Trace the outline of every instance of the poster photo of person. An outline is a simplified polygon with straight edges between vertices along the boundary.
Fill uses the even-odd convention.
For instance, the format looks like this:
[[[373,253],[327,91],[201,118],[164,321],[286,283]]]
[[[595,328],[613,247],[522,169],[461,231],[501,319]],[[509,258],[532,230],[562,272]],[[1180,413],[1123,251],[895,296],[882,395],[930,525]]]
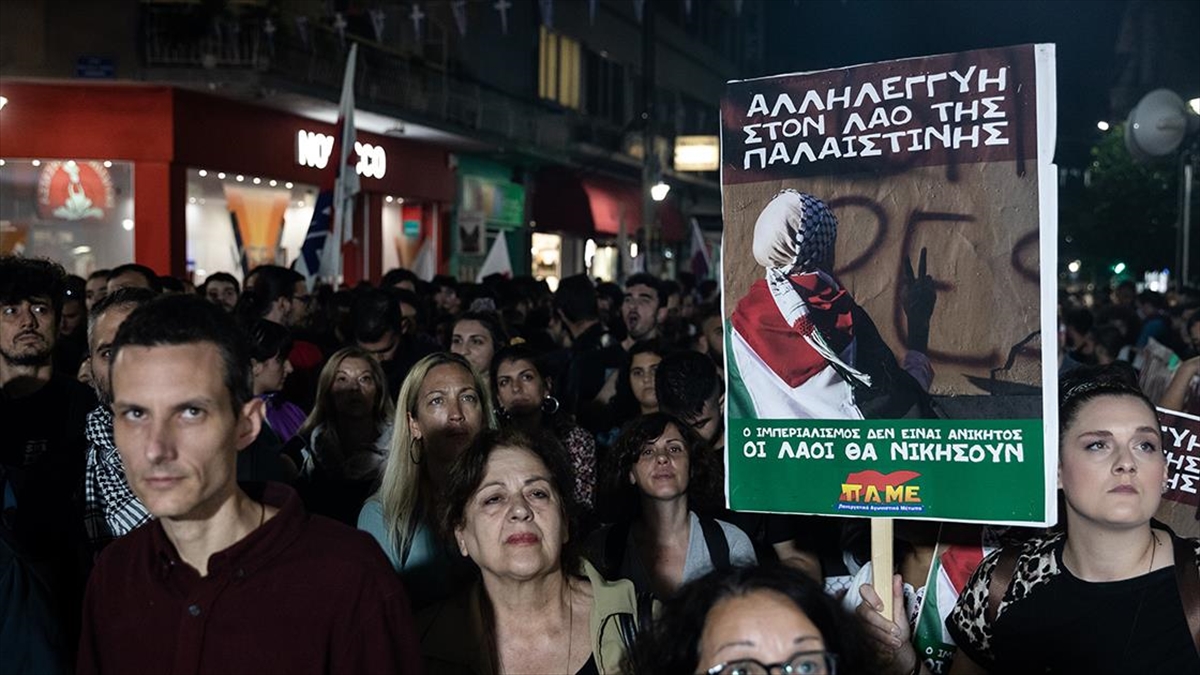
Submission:
[[[1052,163],[1054,136],[1053,45],[1026,45],[731,82],[722,105],[723,270],[727,376],[727,494],[732,508],[773,512],[912,517],[999,523],[1045,523],[1053,520],[1055,441],[1044,437],[1043,428],[1056,428],[1056,402],[1043,388],[1054,381],[1056,351],[1040,338],[1055,333],[1056,171]],[[1001,497],[993,488],[997,480],[1020,487]]]

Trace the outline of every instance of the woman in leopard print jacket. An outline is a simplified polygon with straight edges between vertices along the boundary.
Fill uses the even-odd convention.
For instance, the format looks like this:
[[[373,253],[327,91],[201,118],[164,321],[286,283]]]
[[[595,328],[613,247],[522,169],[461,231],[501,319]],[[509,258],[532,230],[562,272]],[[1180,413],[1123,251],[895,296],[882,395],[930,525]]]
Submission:
[[[1124,372],[1110,367],[1074,371],[1061,384],[1059,485],[1065,506],[1065,529],[1037,537],[1020,547],[1004,549],[983,560],[945,623],[959,647],[950,674],[993,673],[1200,673],[1200,622],[1187,615],[1200,613],[1196,562],[1200,543],[1179,538],[1152,519],[1166,488],[1168,469],[1155,408]]]

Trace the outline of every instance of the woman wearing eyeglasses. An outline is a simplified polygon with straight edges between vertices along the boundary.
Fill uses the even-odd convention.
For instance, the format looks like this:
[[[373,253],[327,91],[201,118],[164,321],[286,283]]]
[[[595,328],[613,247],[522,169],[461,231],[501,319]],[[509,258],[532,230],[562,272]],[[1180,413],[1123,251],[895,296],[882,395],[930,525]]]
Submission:
[[[860,659],[865,650],[857,623],[823,592],[819,585],[798,570],[780,565],[715,571],[687,585],[663,605],[661,614],[629,651],[622,672],[635,675],[772,675],[776,673],[814,675],[853,675],[866,672]]]

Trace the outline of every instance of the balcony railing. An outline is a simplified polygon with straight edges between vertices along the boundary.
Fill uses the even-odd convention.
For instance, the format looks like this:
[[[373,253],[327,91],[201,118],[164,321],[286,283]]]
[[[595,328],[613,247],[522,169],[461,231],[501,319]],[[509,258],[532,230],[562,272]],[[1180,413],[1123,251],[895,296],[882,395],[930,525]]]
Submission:
[[[564,153],[572,142],[570,117],[452,74],[421,57],[386,48],[348,34],[342,39],[331,28],[310,24],[302,31],[291,18],[279,21],[269,34],[265,20],[253,17],[217,18],[209,31],[182,30],[175,8],[146,6],[144,10],[144,61],[150,67],[201,67],[256,71],[309,90],[320,90],[329,100],[337,100],[342,81],[345,59],[351,40],[360,43],[355,85],[356,102],[359,107],[478,136],[500,143],[535,146],[540,149]]]

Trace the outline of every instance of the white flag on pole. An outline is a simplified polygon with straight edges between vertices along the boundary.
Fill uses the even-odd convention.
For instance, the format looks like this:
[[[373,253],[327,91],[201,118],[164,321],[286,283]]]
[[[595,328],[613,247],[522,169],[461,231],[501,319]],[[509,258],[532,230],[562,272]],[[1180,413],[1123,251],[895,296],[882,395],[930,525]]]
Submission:
[[[433,250],[433,236],[427,236],[420,246],[413,262],[413,271],[420,280],[427,281],[431,281],[436,274],[436,268]]]
[[[346,65],[339,109],[338,130],[339,151],[333,198],[333,236],[326,243],[321,275],[335,283],[341,273],[342,245],[353,237],[353,208],[356,196],[361,188],[360,179],[356,171],[357,162],[354,111],[354,86],[357,43],[353,43],[350,49]]]
[[[513,270],[504,232],[499,232],[490,250],[476,276],[476,282],[481,283],[486,276],[498,273],[504,276],[511,278],[513,274]]]

